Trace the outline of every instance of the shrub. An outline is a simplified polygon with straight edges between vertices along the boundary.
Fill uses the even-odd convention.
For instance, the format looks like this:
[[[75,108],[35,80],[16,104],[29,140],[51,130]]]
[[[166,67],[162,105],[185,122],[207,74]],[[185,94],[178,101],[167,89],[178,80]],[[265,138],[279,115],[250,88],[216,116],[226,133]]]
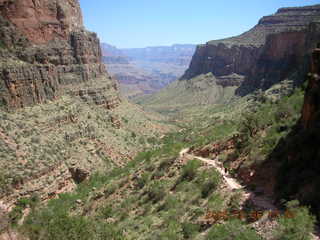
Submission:
[[[261,126],[261,125],[258,118],[255,114],[251,114],[248,113],[244,114],[243,113],[242,120],[240,126],[239,131],[242,136],[246,136],[253,137],[257,134]]]
[[[165,158],[165,159],[161,161],[159,165],[158,170],[166,170],[173,164],[176,159],[177,158]]]
[[[291,104],[289,103],[284,103],[280,104],[276,112],[275,113],[275,120],[278,122],[285,120],[286,120],[294,115],[294,110],[292,106],[288,104]]]
[[[107,197],[113,194],[117,189],[118,188],[116,184],[114,183],[112,183],[108,185],[106,190],[104,192],[106,196]]]
[[[189,222],[184,222],[186,223],[182,223],[182,232],[185,240],[186,239],[192,239],[199,233],[200,227],[198,224],[194,224]]]
[[[27,219],[25,224],[23,228],[26,233],[30,239],[46,239],[50,240],[59,239],[78,239],[80,240],[91,239],[92,231],[89,223],[82,217],[71,217],[66,214],[60,214],[49,211],[43,211],[31,214]]]
[[[9,214],[9,217],[10,221],[13,225],[17,224],[20,219],[22,218],[24,209],[26,209],[27,207],[31,207],[29,208],[34,209],[39,200],[38,196],[35,195],[30,198],[22,198],[17,201],[16,205],[11,211]]]
[[[209,240],[218,240],[216,239],[223,240],[234,240],[232,239],[239,240],[259,240],[261,239],[258,235],[254,230],[250,229],[244,225],[242,223],[240,220],[232,220],[228,222],[227,223],[218,225],[214,225],[209,232],[206,239]]]
[[[149,186],[148,193],[148,200],[152,200],[154,204],[155,203],[161,200],[165,197],[165,191],[162,183],[160,182],[156,182]]]
[[[180,203],[178,199],[176,197],[169,195],[166,199],[165,203],[161,206],[159,210],[163,210],[168,211],[170,209],[176,209]]]
[[[182,182],[183,180],[192,181],[195,177],[197,175],[197,171],[201,164],[202,163],[198,160],[194,159],[195,160],[188,161],[188,163],[183,167],[181,177]]]
[[[242,194],[241,192],[237,192],[231,196],[228,206],[229,206],[230,210],[239,210],[240,208],[240,202]]]
[[[141,189],[145,186],[148,181],[150,177],[150,174],[148,173],[143,173],[142,176],[137,179],[137,186],[140,190]]]
[[[295,206],[298,202],[296,201],[292,201],[287,204],[287,210],[290,215],[284,216],[279,219],[279,226],[275,232],[275,240],[307,240],[311,239],[311,233],[313,232],[315,223],[317,219],[309,213],[309,209],[306,207],[299,207]]]
[[[216,211],[221,210],[222,206],[223,208],[224,200],[221,196],[222,195],[216,194],[215,193],[211,195],[208,201],[208,208],[212,211]]]
[[[168,224],[167,228],[158,236],[157,235],[156,239],[163,240],[167,239],[174,240],[181,240],[182,238],[182,236],[181,231],[182,233],[181,225],[175,220],[171,220]]]
[[[102,224],[80,216],[69,216],[66,212],[58,211],[53,211],[49,209],[45,209],[47,210],[34,211],[28,216],[23,226],[22,227],[22,231],[31,239],[41,239],[54,240],[59,239],[82,240],[108,239],[117,240],[124,240],[123,234],[113,226],[109,224]]]
[[[100,210],[99,212],[102,218],[107,219],[112,217],[113,215],[113,207],[109,205],[106,206],[101,209]]]
[[[220,174],[214,169],[210,169],[199,176],[199,179],[197,179],[198,184],[199,183],[201,190],[202,197],[205,198],[216,189],[219,184],[221,180]]]
[[[0,210],[0,234],[5,231],[7,230],[8,232],[9,226],[9,218],[6,212],[1,209]]]

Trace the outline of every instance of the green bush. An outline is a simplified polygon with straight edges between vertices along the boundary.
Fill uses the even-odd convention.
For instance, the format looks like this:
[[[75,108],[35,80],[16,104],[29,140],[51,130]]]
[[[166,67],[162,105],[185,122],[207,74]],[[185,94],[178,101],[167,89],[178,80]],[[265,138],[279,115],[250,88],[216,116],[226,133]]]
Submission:
[[[210,209],[210,211],[217,211],[222,209],[224,202],[224,200],[221,195],[215,193],[213,194],[212,194],[208,200],[208,209]]]
[[[242,224],[243,223],[239,220],[234,220],[230,221],[226,222],[228,223],[218,225],[214,225],[210,230],[208,234],[206,239],[209,240],[261,240],[261,237],[253,230]]]
[[[183,238],[182,234],[181,233],[182,231],[180,223],[174,220],[171,220],[166,228],[161,234],[156,237],[156,239],[163,240],[182,240]]]
[[[161,209],[159,210],[163,210],[168,211],[170,209],[176,209],[179,205],[180,203],[178,199],[174,196],[169,195],[166,199],[164,204],[160,207]]]
[[[23,198],[19,199],[16,203],[16,205],[11,211],[9,214],[10,223],[14,225],[18,223],[18,221],[22,218],[24,209],[26,209],[27,207],[31,207],[29,208],[34,209],[37,204],[38,204],[39,200],[38,196],[35,195],[30,198]]]
[[[287,204],[287,210],[290,215],[285,215],[279,219],[279,226],[275,232],[275,240],[307,240],[311,239],[311,234],[314,230],[315,223],[317,219],[309,213],[309,209],[306,207],[296,207],[298,201],[292,201]]]
[[[185,240],[186,239],[192,239],[198,234],[200,230],[200,226],[198,224],[194,224],[189,222],[184,222],[186,223],[182,223],[182,232]]]
[[[137,187],[140,189],[142,189],[147,183],[148,182],[150,177],[150,173],[143,173],[142,176],[137,179]]]
[[[175,162],[176,158],[166,158],[162,160],[159,165],[158,170],[166,170]]]
[[[277,122],[286,121],[294,115],[294,110],[290,103],[284,103],[284,102],[280,104],[279,105],[275,113],[275,119]]]
[[[69,216],[67,213],[63,212],[47,210],[40,210],[42,211],[33,212],[29,215],[22,227],[22,231],[32,240],[42,239],[51,240],[63,239],[78,240],[112,239],[113,240],[124,240],[123,234],[113,226],[108,224],[99,224],[92,220],[79,216]]]
[[[221,177],[219,173],[214,169],[209,169],[211,170],[208,170],[199,175],[198,180],[197,178],[197,183],[199,183],[201,191],[202,197],[205,198],[216,189],[219,184],[221,180]]]
[[[152,200],[154,204],[155,203],[163,199],[165,196],[166,195],[164,187],[162,183],[160,182],[156,182],[149,186],[149,187],[147,191],[148,196],[148,200]]]
[[[199,166],[200,168],[201,162],[199,160],[193,159],[195,160],[188,161],[188,163],[184,166],[182,170],[181,178],[182,182],[184,180],[191,181],[196,177]]]
[[[257,115],[255,114],[245,113],[244,115],[243,113],[241,124],[240,122],[239,131],[241,136],[246,137],[254,137],[257,133],[261,127],[261,124]]]
[[[100,214],[102,218],[107,219],[112,217],[113,215],[113,207],[109,205],[107,205],[100,209],[99,214]]]

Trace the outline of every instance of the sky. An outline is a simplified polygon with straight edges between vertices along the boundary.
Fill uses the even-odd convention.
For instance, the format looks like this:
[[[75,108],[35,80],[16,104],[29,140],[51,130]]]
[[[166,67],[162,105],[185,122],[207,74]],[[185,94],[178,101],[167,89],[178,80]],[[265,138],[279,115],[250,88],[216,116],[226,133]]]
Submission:
[[[238,35],[248,30],[254,26],[262,16],[270,15],[276,12],[279,7],[300,6],[320,4],[320,0],[155,0],[80,0],[85,25],[88,30],[97,32],[101,42],[105,42],[121,48],[135,48],[151,46],[165,46],[180,43],[200,44],[212,40]]]

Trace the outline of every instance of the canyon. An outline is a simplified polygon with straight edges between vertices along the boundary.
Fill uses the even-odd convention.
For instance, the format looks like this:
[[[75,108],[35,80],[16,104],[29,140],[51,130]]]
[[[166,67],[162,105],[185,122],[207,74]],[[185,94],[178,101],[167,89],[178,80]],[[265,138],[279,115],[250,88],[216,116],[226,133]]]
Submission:
[[[218,80],[232,74],[238,74],[236,86],[238,87],[236,93],[242,96],[257,89],[261,89],[265,90],[269,88],[274,84],[286,79],[291,80],[297,85],[301,84],[300,80],[306,74],[308,63],[305,62],[312,50],[315,46],[318,32],[315,29],[319,19],[320,5],[295,8],[283,8],[278,10],[274,15],[263,17],[255,27],[248,31],[238,36],[219,40],[214,40],[198,46],[195,54],[187,71],[181,78],[181,80],[188,80],[202,74],[212,73]]]
[[[257,25],[248,31],[238,36],[217,40],[213,40],[197,46],[189,67],[178,81],[172,83],[157,93],[150,96],[136,97],[134,101],[156,111],[169,112],[181,112],[195,105],[202,105],[228,103],[234,98],[243,97],[263,91],[278,92],[278,95],[285,95],[291,92],[294,88],[302,85],[309,70],[311,52],[316,47],[319,37],[320,4],[315,6],[283,8],[278,10],[275,14],[261,18]],[[275,90],[267,90],[278,84]],[[167,102],[166,106],[161,103]]]
[[[140,48],[134,48],[120,49],[102,42],[103,60],[112,76],[119,81],[120,92],[125,96],[133,98],[134,97],[157,92],[172,82],[180,78],[188,67],[195,50],[195,45],[187,44],[177,44],[170,46],[164,46]]]
[[[100,41],[97,35],[84,28],[79,0],[0,0],[0,239],[11,239],[10,230],[14,238],[31,239],[144,239],[195,239],[199,240],[228,239],[278,240],[283,239],[319,239],[314,235],[316,216],[320,216],[319,201],[319,139],[320,21],[320,5],[279,9],[275,14],[263,17],[255,27],[240,36],[211,41],[197,47],[187,44],[130,49],[120,49]],[[294,220],[281,216],[269,217],[274,210],[294,213]],[[213,213],[238,214],[237,219],[217,218]]]

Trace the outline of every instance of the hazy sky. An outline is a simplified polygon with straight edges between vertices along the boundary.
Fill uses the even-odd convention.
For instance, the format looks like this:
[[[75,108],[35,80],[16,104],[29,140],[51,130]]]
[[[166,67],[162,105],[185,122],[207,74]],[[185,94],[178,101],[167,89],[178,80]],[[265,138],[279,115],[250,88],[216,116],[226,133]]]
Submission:
[[[255,25],[262,16],[273,14],[279,7],[298,6],[320,4],[320,0],[80,0],[86,26],[89,30],[97,32],[102,42],[106,42],[121,48],[144,47],[148,46],[169,45],[176,43],[204,43],[211,40],[237,35],[248,30]]]

